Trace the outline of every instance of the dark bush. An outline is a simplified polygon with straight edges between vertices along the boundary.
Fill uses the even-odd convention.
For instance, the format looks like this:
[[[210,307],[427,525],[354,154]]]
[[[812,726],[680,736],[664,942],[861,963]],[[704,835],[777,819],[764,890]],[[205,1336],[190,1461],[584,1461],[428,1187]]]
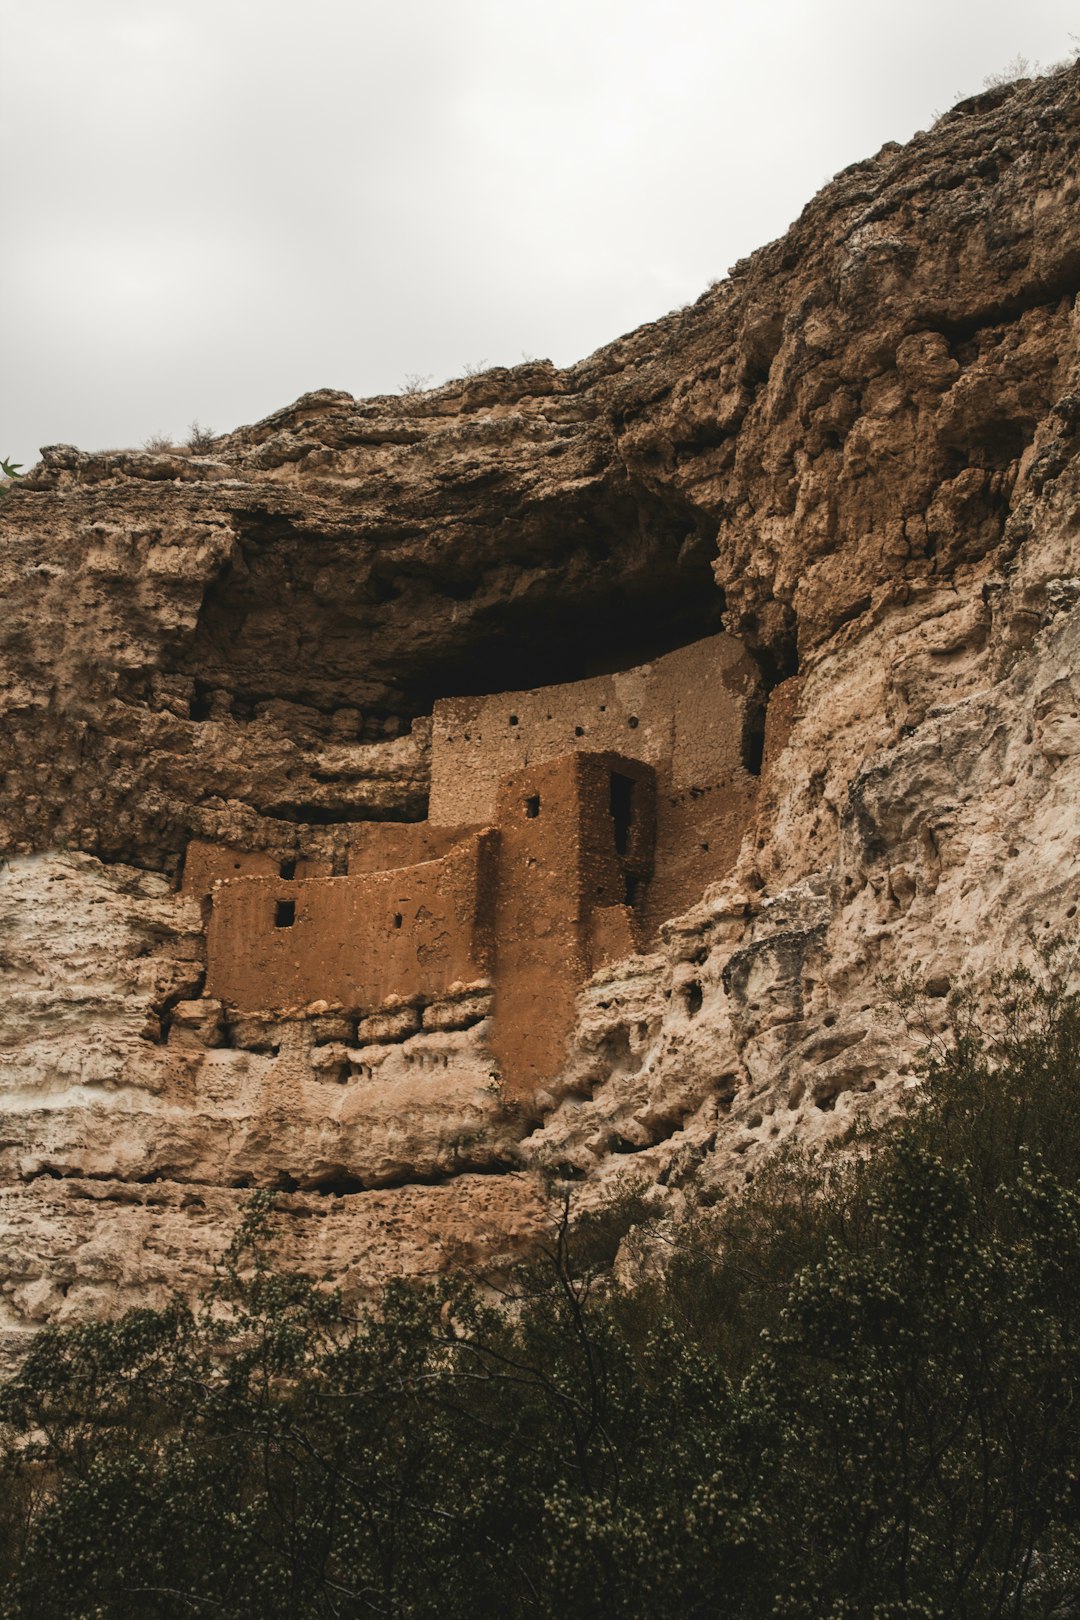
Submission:
[[[202,427],[197,420],[193,420],[189,428],[186,444],[188,450],[193,454],[199,456],[204,455],[213,447],[215,436],[211,429]]]

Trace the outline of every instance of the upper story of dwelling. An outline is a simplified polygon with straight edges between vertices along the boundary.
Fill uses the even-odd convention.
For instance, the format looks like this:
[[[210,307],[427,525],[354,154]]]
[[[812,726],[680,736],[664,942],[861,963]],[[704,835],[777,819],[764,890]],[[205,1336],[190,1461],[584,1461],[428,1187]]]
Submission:
[[[434,703],[429,820],[433,827],[465,823],[486,824],[492,820],[501,783],[516,770],[573,752],[618,752],[653,766],[660,791],[670,799],[734,783],[755,772],[759,760],[762,713],[759,679],[755,666],[735,639],[720,633],[624,671],[539,688],[481,696],[447,698]]]
[[[754,805],[762,753],[765,709],[758,670],[737,640],[722,633],[701,639],[640,666],[561,684],[489,695],[446,698],[434,703],[428,826],[434,835],[441,826],[489,825],[495,816],[501,784],[519,770],[572,754],[617,753],[649,765],[655,773],[655,856],[650,877],[640,885],[635,901],[637,933],[648,944],[664,921],[696,903],[706,886],[731,870]]]

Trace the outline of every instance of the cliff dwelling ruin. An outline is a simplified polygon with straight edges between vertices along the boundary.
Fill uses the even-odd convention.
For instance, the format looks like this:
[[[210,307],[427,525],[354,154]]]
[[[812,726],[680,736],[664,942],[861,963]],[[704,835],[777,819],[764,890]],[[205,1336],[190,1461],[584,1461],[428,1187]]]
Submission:
[[[760,756],[758,673],[737,641],[721,633],[620,673],[523,691],[438,700],[433,707],[429,815],[424,821],[351,823],[341,828],[342,853],[335,862],[299,851],[285,860],[196,840],[188,846],[183,892],[203,899],[207,923],[207,998],[240,1015],[330,1008],[349,1022],[348,1036],[382,1015],[378,1031],[399,1040],[424,1027],[424,1010],[448,998],[464,998],[490,1017],[489,1050],[506,1095],[527,1096],[559,1067],[579,988],[599,968],[650,945],[662,921],[684,909],[733,865],[754,799]]]
[[[391,1277],[430,1277],[461,1265],[496,1272],[549,1233],[550,1189],[579,1184],[588,1207],[629,1182],[676,1219],[684,1198],[724,1199],[789,1146],[811,1148],[892,1118],[916,1084],[922,1036],[881,986],[912,984],[935,1031],[957,994],[982,996],[1018,952],[1075,936],[1080,896],[1080,367],[1078,155],[1080,68],[959,107],[903,149],[890,146],[838,175],[789,230],[691,303],[565,369],[537,360],[415,393],[364,400],[322,389],[217,439],[209,455],[50,446],[0,502],[5,608],[0,815],[0,1090],[4,1098],[0,1353],[43,1323],[86,1320],[205,1289],[253,1188],[274,1191],[280,1258],[361,1298]]]

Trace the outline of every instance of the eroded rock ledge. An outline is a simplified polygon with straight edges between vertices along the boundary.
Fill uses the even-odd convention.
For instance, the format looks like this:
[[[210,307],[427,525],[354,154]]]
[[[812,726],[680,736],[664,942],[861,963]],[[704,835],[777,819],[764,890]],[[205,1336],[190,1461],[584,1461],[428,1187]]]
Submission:
[[[574,1181],[585,1198],[630,1173],[676,1209],[685,1189],[718,1197],[781,1141],[811,1141],[893,1107],[915,1045],[882,985],[916,973],[932,1025],[955,987],[1075,930],[1078,879],[1080,362],[1080,71],[1074,70],[964,102],[905,148],[891,146],[835,178],[788,231],[696,302],[562,372],[541,361],[408,397],[361,401],[327,390],[216,441],[208,456],[52,448],[2,505],[0,542],[4,600],[0,918],[4,1327],[10,1332],[200,1284],[248,1186],[281,1188],[288,1253],[357,1287],[461,1260],[496,1269],[543,1227],[545,1177]],[[435,701],[569,681],[636,666],[723,629],[740,642],[766,706],[753,805],[735,865],[634,955],[601,968],[581,991],[565,1065],[525,1106],[505,1095],[484,1044],[483,987],[344,1027],[334,1009],[244,1021],[204,997],[202,913],[176,886],[190,839],[335,863],[345,829],[427,816]]]

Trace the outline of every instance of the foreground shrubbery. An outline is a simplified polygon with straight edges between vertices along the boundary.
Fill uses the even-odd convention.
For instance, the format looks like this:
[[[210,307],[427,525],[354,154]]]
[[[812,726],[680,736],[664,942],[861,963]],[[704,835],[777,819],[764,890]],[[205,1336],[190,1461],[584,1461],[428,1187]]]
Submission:
[[[377,1315],[355,1320],[336,1297],[269,1269],[262,1256],[268,1207],[253,1206],[211,1301],[194,1317],[183,1307],[40,1337],[19,1378],[3,1392],[0,1479],[0,1613],[8,1617],[161,1616],[626,1617],[756,1617],[1072,1616],[1080,1607],[1080,1007],[1030,990],[991,1038],[966,1035],[930,1063],[924,1103],[865,1159],[778,1165],[737,1205],[688,1224],[661,1280],[624,1291],[596,1279],[614,1237],[609,1221],[556,1232],[547,1261],[516,1280],[511,1308],[495,1309],[463,1281],[422,1292],[392,1287]]]

